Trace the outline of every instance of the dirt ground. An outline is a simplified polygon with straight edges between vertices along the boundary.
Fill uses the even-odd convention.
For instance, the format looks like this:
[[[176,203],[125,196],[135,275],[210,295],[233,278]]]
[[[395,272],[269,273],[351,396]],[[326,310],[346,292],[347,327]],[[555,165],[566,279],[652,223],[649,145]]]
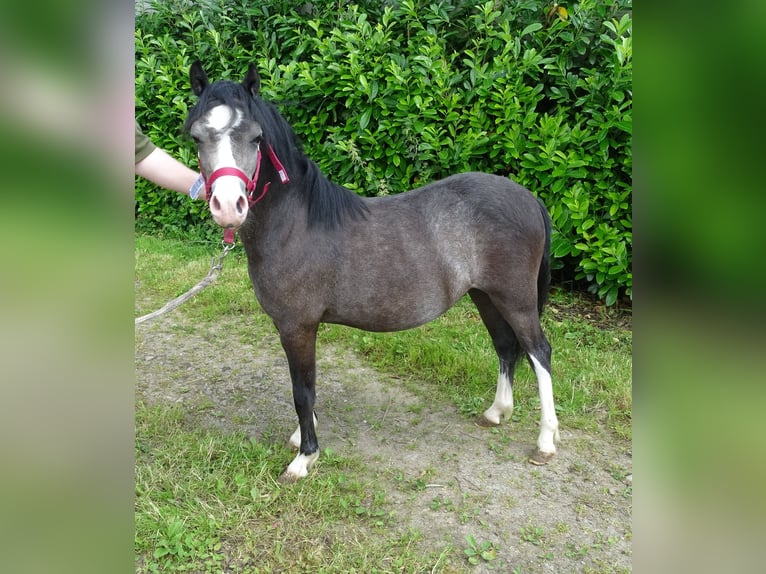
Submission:
[[[352,352],[322,344],[318,349],[317,400],[319,446],[361,459],[387,493],[390,506],[402,528],[414,528],[421,532],[423,544],[432,549],[456,547],[454,566],[472,572],[597,573],[631,572],[632,454],[630,447],[613,439],[607,431],[594,435],[567,428],[566,417],[560,416],[561,436],[558,454],[547,466],[539,467],[526,462],[537,440],[537,424],[509,422],[496,429],[479,428],[442,398],[425,399],[410,392],[394,377],[370,367]],[[136,328],[136,363],[137,397],[150,403],[181,403],[202,425],[245,432],[254,437],[289,437],[297,425],[291,395],[287,364],[274,328],[259,329],[248,317],[214,324],[190,324],[179,309]],[[461,555],[469,535],[479,543],[491,543],[498,552],[495,560],[472,566]],[[243,342],[234,334],[251,329],[252,343]]]

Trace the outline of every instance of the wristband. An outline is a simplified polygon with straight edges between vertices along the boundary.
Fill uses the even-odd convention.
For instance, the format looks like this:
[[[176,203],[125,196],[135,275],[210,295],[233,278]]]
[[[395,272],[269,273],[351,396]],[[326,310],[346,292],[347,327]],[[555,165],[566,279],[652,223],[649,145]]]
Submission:
[[[189,191],[189,196],[193,199],[198,199],[200,192],[203,188],[205,184],[204,178],[200,174],[191,187]]]

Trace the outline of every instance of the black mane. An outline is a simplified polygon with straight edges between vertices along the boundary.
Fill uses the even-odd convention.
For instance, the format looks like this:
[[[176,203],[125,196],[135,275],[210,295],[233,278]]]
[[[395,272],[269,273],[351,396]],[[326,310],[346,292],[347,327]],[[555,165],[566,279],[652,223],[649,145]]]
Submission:
[[[254,97],[247,93],[243,85],[229,81],[218,81],[207,86],[200,95],[198,103],[190,110],[183,130],[188,133],[192,124],[199,119],[211,108],[221,104],[244,111],[246,115],[254,119],[260,124],[263,131],[263,142],[271,146],[291,177],[296,176],[300,185],[294,187],[299,189],[307,204],[309,225],[321,225],[329,229],[338,227],[348,218],[365,217],[367,208],[361,197],[347,189],[328,180],[313,161],[306,156],[298,139],[292,128],[273,105],[258,97]]]

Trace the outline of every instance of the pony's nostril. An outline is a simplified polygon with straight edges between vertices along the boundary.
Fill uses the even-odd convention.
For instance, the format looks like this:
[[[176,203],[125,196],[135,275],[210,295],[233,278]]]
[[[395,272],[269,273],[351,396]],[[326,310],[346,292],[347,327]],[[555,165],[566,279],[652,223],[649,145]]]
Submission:
[[[220,211],[221,207],[220,203],[217,197],[213,196],[210,201],[211,208],[215,211]]]
[[[240,197],[236,203],[236,208],[239,215],[243,214],[246,206],[245,199],[244,197]]]

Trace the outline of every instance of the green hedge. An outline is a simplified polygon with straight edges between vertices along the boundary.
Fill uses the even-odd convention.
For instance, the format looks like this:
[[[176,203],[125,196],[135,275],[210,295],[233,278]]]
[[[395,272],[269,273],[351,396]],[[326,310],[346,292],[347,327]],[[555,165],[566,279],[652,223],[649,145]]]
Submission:
[[[291,3],[212,0],[202,3],[174,0],[157,3],[136,17],[136,111],[138,120],[153,140],[193,166],[194,148],[179,132],[189,105],[194,104],[187,81],[189,63],[201,58],[211,78],[241,79],[250,61],[260,66],[263,96],[277,104],[303,140],[307,152],[330,178],[366,196],[398,193],[457,172],[472,170],[508,175],[540,196],[550,210],[555,230],[552,245],[558,278],[581,283],[611,306],[621,297],[632,297],[632,212],[631,208],[632,136],[632,19],[630,2],[581,2],[564,7],[533,1],[495,2],[428,1],[308,2],[296,10]],[[137,229],[170,233],[193,232],[216,237],[203,203],[166,193],[137,181]]]

